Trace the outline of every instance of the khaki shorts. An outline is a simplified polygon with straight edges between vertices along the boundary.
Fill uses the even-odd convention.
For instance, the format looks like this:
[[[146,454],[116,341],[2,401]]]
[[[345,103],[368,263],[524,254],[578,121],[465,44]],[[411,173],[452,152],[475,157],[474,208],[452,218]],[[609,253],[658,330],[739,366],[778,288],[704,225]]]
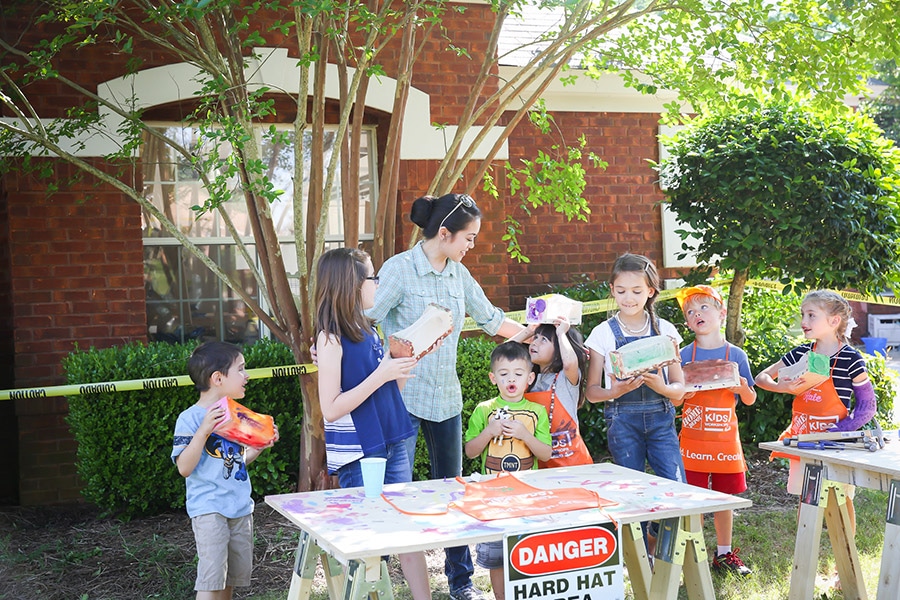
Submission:
[[[789,459],[789,472],[787,486],[787,493],[794,495],[801,495],[802,489],[804,470],[799,459]],[[856,486],[851,484],[845,484],[844,489],[846,497],[852,501],[855,496]]]
[[[223,590],[227,587],[248,587],[251,582],[253,551],[253,514],[238,518],[230,519],[216,513],[211,513],[192,518],[192,527],[194,532],[198,557],[197,578],[195,584],[195,591],[216,591]]]

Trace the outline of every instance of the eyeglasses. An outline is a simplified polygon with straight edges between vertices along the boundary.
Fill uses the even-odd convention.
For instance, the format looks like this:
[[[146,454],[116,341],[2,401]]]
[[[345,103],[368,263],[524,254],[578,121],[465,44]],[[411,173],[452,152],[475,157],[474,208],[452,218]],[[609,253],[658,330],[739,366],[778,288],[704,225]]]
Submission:
[[[377,286],[380,282],[380,280],[379,276],[375,275],[376,276],[369,276],[365,277],[366,280],[370,280],[374,282]]]
[[[453,214],[460,206],[464,206],[467,208],[472,208],[475,206],[475,202],[473,198],[466,194],[458,195],[458,201],[456,205],[442,220],[439,225],[438,229],[444,226],[444,224],[449,216]]]

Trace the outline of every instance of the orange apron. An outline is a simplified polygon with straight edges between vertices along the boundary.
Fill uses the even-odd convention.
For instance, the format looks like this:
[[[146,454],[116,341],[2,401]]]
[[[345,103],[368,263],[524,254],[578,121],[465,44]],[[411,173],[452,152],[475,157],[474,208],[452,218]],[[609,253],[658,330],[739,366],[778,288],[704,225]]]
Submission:
[[[557,373],[550,390],[539,392],[529,392],[524,395],[525,399],[542,405],[547,410],[550,423],[552,453],[549,461],[537,461],[540,469],[555,467],[593,464],[593,460],[578,430],[578,424],[558,399],[555,393],[556,383],[559,373]]]
[[[839,397],[831,377],[826,381],[796,396],[793,401],[791,425],[779,436],[779,440],[805,433],[819,433],[827,431],[837,422],[847,416],[848,410]],[[778,452],[772,452],[770,459],[777,457],[798,460],[797,458]],[[811,351],[816,351],[814,345]]]
[[[521,517],[594,508],[605,508],[619,503],[600,497],[595,491],[582,488],[539,489],[523,482],[509,472],[501,472],[495,477],[479,482],[466,482],[458,478],[465,486],[465,492],[462,498],[450,502],[448,506],[461,511],[476,519],[484,521],[516,517]]]
[[[704,473],[742,473],[747,470],[739,437],[738,423],[735,408],[735,394],[728,389],[697,391],[693,397],[684,401],[682,409],[682,425],[680,435],[680,444],[682,459],[686,470]],[[696,342],[693,348],[691,363],[696,357]],[[728,360],[730,348],[726,346],[725,360]]]

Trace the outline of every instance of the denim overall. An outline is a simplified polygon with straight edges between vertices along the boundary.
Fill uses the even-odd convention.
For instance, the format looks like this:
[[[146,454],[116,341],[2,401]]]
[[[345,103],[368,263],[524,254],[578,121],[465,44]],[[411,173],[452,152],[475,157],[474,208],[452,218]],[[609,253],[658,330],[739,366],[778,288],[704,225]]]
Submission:
[[[659,394],[645,384],[614,400],[604,403],[604,415],[608,430],[608,448],[616,464],[635,470],[644,472],[647,462],[657,476],[680,482],[686,481],[675,423],[675,409],[670,400]],[[615,318],[607,320],[616,341],[616,348],[641,338],[625,336]],[[653,330],[659,331],[659,322],[655,321]]]

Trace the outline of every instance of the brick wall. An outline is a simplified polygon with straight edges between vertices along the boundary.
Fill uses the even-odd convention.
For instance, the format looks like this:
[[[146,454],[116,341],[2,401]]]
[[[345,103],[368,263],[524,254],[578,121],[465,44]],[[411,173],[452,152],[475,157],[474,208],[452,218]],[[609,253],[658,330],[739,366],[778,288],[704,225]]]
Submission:
[[[14,374],[15,356],[13,339],[14,335],[12,319],[13,309],[10,285],[10,266],[8,214],[8,198],[2,178],[0,178],[0,389],[9,389],[14,387]],[[0,505],[10,505],[18,503],[18,428],[15,412],[15,404],[11,401],[0,401],[0,453],[4,458],[4,472],[9,475],[0,478]]]
[[[146,337],[140,207],[109,187],[85,182],[48,197],[44,183],[25,175],[9,174],[4,180],[8,209],[10,270],[9,277],[15,359],[15,387],[53,386],[64,383],[61,361],[73,348],[108,347]],[[79,498],[80,487],[74,467],[75,443],[64,420],[68,407],[65,398],[15,400],[19,431],[19,499],[22,504],[39,504]],[[71,167],[57,163],[55,180],[59,182],[71,174]]]

